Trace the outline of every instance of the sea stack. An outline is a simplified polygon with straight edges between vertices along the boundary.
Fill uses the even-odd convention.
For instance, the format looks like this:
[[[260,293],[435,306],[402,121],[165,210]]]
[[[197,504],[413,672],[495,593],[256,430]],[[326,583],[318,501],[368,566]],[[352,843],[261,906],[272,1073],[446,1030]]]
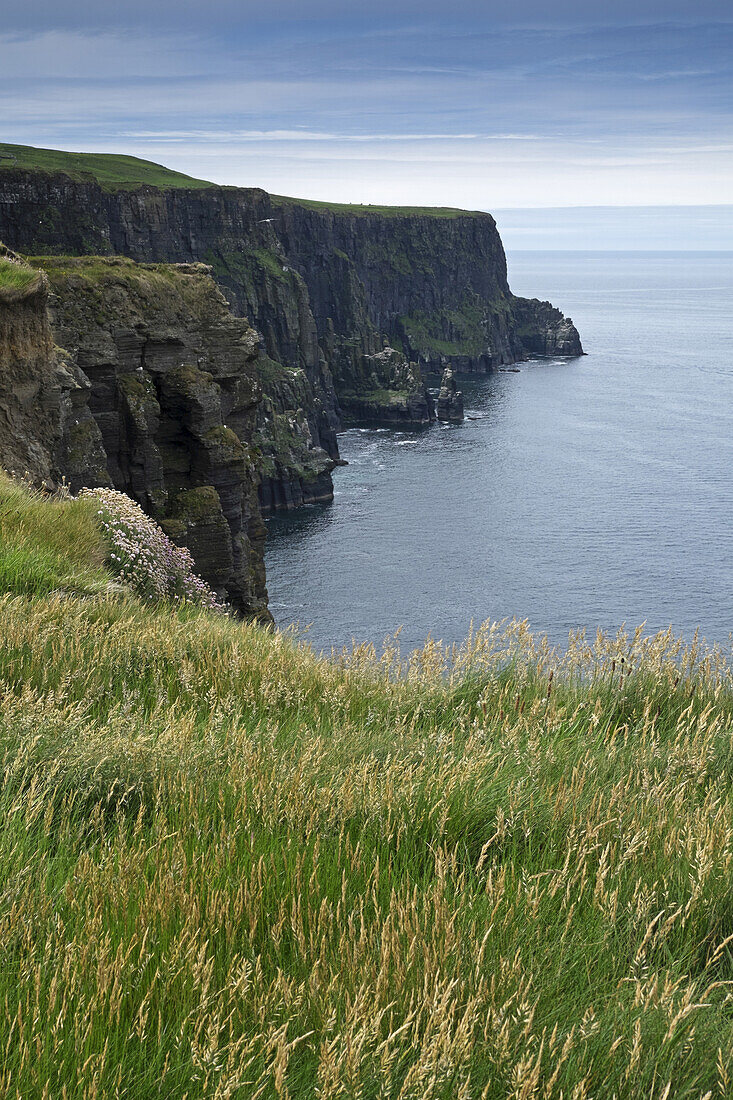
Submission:
[[[437,405],[437,420],[447,422],[462,422],[464,417],[463,393],[457,389],[455,375],[451,368],[447,367],[443,373]]]

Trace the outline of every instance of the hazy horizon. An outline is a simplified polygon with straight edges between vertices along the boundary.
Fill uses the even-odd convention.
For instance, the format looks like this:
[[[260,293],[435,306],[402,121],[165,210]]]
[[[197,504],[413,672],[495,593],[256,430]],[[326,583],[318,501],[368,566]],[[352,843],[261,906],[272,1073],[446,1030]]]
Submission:
[[[585,207],[525,208],[496,209],[491,212],[495,217],[506,251],[541,251],[657,251],[668,252],[707,251],[721,253],[733,251],[733,205],[711,205],[707,206]]]

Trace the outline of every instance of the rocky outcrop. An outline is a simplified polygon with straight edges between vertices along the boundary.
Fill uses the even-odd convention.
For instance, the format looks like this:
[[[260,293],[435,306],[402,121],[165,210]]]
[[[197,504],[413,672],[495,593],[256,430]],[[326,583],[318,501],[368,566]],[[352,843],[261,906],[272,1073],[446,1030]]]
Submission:
[[[408,362],[402,353],[386,345],[381,351],[368,354],[361,351],[353,355],[348,374],[339,367],[343,383],[339,393],[340,405],[345,423],[364,422],[388,424],[412,429],[425,427],[435,418],[432,401],[416,364]]]
[[[259,453],[260,486],[259,491],[260,506],[263,513],[319,502],[327,502],[333,499],[333,485],[330,474],[337,462],[315,440],[306,410],[315,407],[315,397],[305,370],[288,368],[262,355],[256,365],[263,387],[263,399],[259,407],[254,441]]]
[[[263,386],[271,407],[262,409],[258,429],[259,445],[267,460],[262,489],[263,504],[270,509],[328,497],[332,491],[326,460],[338,461],[337,432],[344,422],[357,418],[409,427],[426,423],[433,415],[421,370],[486,371],[531,355],[581,355],[580,339],[571,322],[548,304],[513,297],[507,283],[505,257],[494,220],[488,214],[457,211],[337,207],[272,197],[257,189],[211,187],[106,189],[93,180],[76,180],[66,175],[5,168],[0,175],[0,237],[24,252],[121,254],[143,262],[205,262],[210,264],[234,311],[248,318],[260,338]],[[267,364],[275,364],[291,375],[274,373]]]
[[[573,357],[582,355],[583,351],[578,333],[570,318],[564,317],[560,310],[552,306],[549,302],[532,299],[514,298],[513,313],[516,338],[526,353],[545,357]]]
[[[88,407],[91,385],[70,357],[55,345],[48,313],[49,282],[46,274],[22,264],[19,258],[0,244],[0,266],[11,261],[25,277],[22,285],[6,285],[0,276],[0,464],[10,473],[41,485],[56,485],[63,474],[73,474],[81,451],[85,468],[93,474],[96,484],[112,484],[107,474],[101,436]]]
[[[263,555],[265,531],[258,506],[259,458],[253,442],[261,385],[254,366],[259,355],[257,336],[245,320],[233,316],[205,265],[138,265],[126,259],[63,258],[34,261],[40,267],[37,289],[10,312],[0,304],[2,372],[14,403],[0,399],[13,434],[0,439],[0,463],[16,470],[25,440],[29,460],[25,465],[35,480],[66,480],[72,490],[108,483],[135,498],[177,543],[189,546],[200,574],[243,615],[268,618]]]
[[[439,421],[459,423],[464,420],[464,412],[463,393],[458,390],[454,372],[451,368],[446,368],[443,374],[438,398],[436,406],[436,416]]]

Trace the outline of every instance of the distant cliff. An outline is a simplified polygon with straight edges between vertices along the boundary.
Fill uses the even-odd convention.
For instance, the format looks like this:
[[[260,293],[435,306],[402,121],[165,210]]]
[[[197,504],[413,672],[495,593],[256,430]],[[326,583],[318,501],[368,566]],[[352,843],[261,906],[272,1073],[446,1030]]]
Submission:
[[[330,471],[338,457],[337,431],[348,421],[365,420],[416,426],[430,422],[434,415],[421,372],[442,370],[448,363],[457,371],[483,371],[533,355],[581,355],[580,337],[571,322],[549,303],[513,297],[507,284],[505,256],[494,220],[489,214],[454,211],[332,206],[280,198],[256,189],[209,186],[177,177],[166,187],[166,170],[156,167],[162,186],[100,183],[89,175],[23,168],[20,162],[0,170],[0,240],[25,253],[125,255],[142,262],[204,262],[211,265],[235,312],[248,318],[260,337],[259,373],[265,396],[259,415],[258,440],[267,455],[259,498],[265,510],[331,497]]]
[[[483,371],[533,355],[580,355],[581,343],[573,323],[547,302],[516,298],[508,287],[504,251],[492,216],[479,212],[335,206],[271,196],[261,190],[211,186],[134,158],[66,153],[0,145],[0,240],[31,259],[21,273],[17,256],[5,261],[7,285],[0,287],[0,463],[40,482],[66,478],[72,488],[110,483],[137,499],[176,540],[189,546],[201,574],[244,615],[267,616],[261,513],[333,498],[331,471],[339,460],[337,432],[349,422],[378,422],[416,429],[436,418],[423,371]]]
[[[347,333],[354,328],[351,307],[353,297],[344,271],[360,286],[369,322],[410,358],[435,371],[449,360],[458,371],[482,371],[535,354],[582,355],[579,336],[573,325],[548,303],[514,297],[508,287],[505,253],[493,218],[487,213],[444,210],[380,209],[340,207],[275,198],[276,230],[285,252],[305,279],[319,332],[325,334],[331,317],[338,332]]]

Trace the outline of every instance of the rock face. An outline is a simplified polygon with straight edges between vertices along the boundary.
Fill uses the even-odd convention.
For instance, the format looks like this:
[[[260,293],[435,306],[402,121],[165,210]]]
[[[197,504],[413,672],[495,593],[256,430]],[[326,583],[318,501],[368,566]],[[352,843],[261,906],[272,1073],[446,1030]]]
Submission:
[[[431,370],[439,369],[448,358],[456,371],[482,371],[538,353],[534,348],[545,340],[545,330],[563,316],[546,303],[513,297],[507,283],[506,260],[494,219],[487,213],[443,210],[421,211],[397,208],[371,212],[369,208],[327,208],[280,199],[275,223],[282,247],[306,279],[319,332],[325,327],[344,282],[344,267],[360,285],[368,317],[376,329],[385,334],[392,345]],[[583,354],[579,336],[570,321],[567,322],[566,355]]]
[[[402,353],[386,345],[382,350],[373,354],[361,352],[353,357],[349,374],[344,373],[339,394],[339,401],[345,423],[368,422],[388,424],[410,428],[423,428],[435,419],[432,401],[416,365],[407,361]]]
[[[548,357],[572,357],[583,354],[578,333],[570,318],[564,317],[561,312],[548,302],[517,298],[514,305],[515,332],[524,349],[530,354]]]
[[[464,418],[463,392],[458,391],[454,371],[447,367],[443,373],[437,405],[437,420],[445,422],[462,422]]]
[[[257,425],[258,445],[266,458],[260,500],[267,509],[331,497],[330,469],[339,458],[336,433],[346,420],[361,419],[413,427],[428,422],[434,416],[420,368],[483,371],[533,355],[581,355],[580,339],[572,323],[547,303],[513,297],[507,283],[505,257],[494,219],[483,213],[335,207],[272,197],[260,190],[222,187],[114,190],[63,175],[5,167],[0,174],[0,238],[25,253],[121,254],[142,262],[204,262],[210,264],[234,311],[248,318],[260,337],[261,351],[256,369],[265,394]]]
[[[315,398],[309,379],[302,368],[289,368],[262,356],[255,362],[264,393],[258,412],[254,441],[260,456],[259,465],[260,481],[259,492],[260,506],[263,513],[293,508],[312,503],[330,501],[333,497],[333,486],[330,474],[336,462],[315,439],[310,420],[305,411],[314,408]]]
[[[22,471],[24,466],[35,480],[58,481],[63,475],[72,490],[109,483],[136,499],[178,543],[189,546],[200,574],[242,614],[268,619],[263,556],[265,532],[258,505],[259,458],[254,445],[256,417],[263,390],[254,367],[259,354],[256,334],[243,319],[234,317],[204,265],[137,265],[127,259],[63,258],[39,260],[38,286],[19,304],[0,303],[0,355],[3,383],[0,409],[13,433],[0,439],[0,464]]]
[[[110,484],[100,432],[88,408],[91,385],[70,356],[55,345],[48,312],[49,282],[45,272],[31,271],[31,281],[22,289],[0,287],[0,464],[10,473],[43,484],[54,485],[63,474],[73,471],[79,447],[83,440],[84,466],[96,484]],[[19,259],[0,244],[0,255]]]

